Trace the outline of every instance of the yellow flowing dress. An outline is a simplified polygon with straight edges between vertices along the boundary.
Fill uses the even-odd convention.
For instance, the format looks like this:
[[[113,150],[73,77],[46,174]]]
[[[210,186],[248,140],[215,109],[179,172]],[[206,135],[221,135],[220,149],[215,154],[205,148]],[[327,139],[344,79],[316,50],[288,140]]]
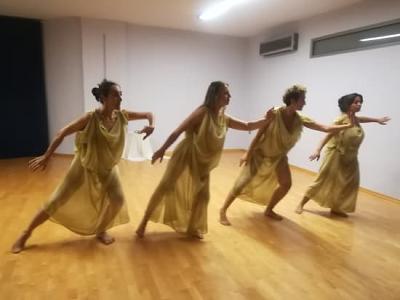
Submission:
[[[154,192],[148,204],[148,208],[154,208],[150,219],[155,222],[162,223],[172,227],[175,231],[188,234],[195,233],[207,233],[207,209],[210,196],[209,191],[209,179],[210,171],[216,167],[220,159],[222,153],[225,137],[227,131],[228,117],[221,113],[218,117],[214,117],[208,109],[197,132],[190,130],[186,131],[185,137],[177,146],[174,150],[165,172],[158,186]]]
[[[318,174],[313,184],[306,191],[305,196],[314,200],[319,204],[324,207],[330,208],[335,211],[342,212],[354,212],[355,210],[360,178],[358,158],[358,150],[364,138],[364,133],[362,128],[358,125],[344,130],[333,136],[328,142],[326,146],[325,155]],[[347,115],[343,114],[334,123],[338,125],[347,124],[351,122]]]
[[[296,112],[296,116],[291,131],[286,128],[282,117],[284,106],[274,109],[275,118],[270,125],[265,130],[265,131],[257,142],[251,155],[247,165],[243,168],[231,191],[232,195],[241,199],[247,201],[262,205],[268,205],[273,193],[278,186],[276,171],[277,165],[283,160],[287,160],[287,154],[300,138],[304,123],[314,123],[313,120]]]
[[[126,126],[128,122],[123,111],[114,111],[116,119],[112,128],[108,130],[103,126],[99,112],[95,111],[90,113],[90,120],[84,129],[76,134],[75,143],[75,156],[64,180],[56,189],[44,207],[45,212],[50,216],[50,220],[64,226],[74,232],[83,235],[90,235],[102,232],[111,227],[129,222],[129,218],[119,177],[117,165],[121,158],[124,146]]]

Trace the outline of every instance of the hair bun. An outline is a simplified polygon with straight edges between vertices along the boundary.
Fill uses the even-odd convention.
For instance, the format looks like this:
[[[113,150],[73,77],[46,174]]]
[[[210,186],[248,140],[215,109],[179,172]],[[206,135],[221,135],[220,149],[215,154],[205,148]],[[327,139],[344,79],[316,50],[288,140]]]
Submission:
[[[92,89],[92,93],[98,102],[100,99],[100,89],[97,87],[93,88]]]
[[[119,85],[114,82],[104,79],[97,87],[92,88],[92,93],[97,101],[102,103],[103,99],[101,98],[106,97],[109,95],[111,88],[115,85]]]

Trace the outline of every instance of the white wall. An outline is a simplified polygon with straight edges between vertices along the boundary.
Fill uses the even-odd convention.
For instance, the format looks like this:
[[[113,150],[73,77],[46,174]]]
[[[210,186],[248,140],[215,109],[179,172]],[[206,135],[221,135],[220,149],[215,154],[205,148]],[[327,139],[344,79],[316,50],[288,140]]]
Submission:
[[[247,39],[211,35],[175,30],[169,30],[131,25],[125,23],[90,19],[45,20],[47,34],[45,36],[47,83],[49,89],[49,107],[50,131],[52,136],[63,125],[85,111],[90,111],[99,106],[91,93],[91,89],[105,77],[120,84],[123,90],[123,108],[138,111],[152,111],[156,117],[156,130],[151,139],[154,148],[159,147],[171,132],[192,111],[202,103],[209,83],[215,80],[222,80],[229,83],[232,96],[231,103],[227,111],[234,116],[247,120],[250,116],[247,109],[242,109],[249,106],[248,100],[244,98],[246,83],[244,68],[247,45]],[[245,132],[234,132],[229,134],[225,146],[229,148],[243,148],[247,146],[250,136]],[[71,137],[58,150],[63,153],[72,153]],[[140,128],[146,122],[133,122],[130,126],[130,130]],[[65,106],[65,99],[70,99],[71,106]],[[256,118],[259,114],[251,117]]]
[[[251,116],[246,108],[250,103],[245,99],[246,79],[244,72],[244,66],[247,47],[247,39],[219,36],[174,30],[170,30],[136,26],[130,25],[128,31],[128,92],[129,98],[126,102],[128,109],[143,111],[150,110],[156,114],[157,128],[152,137],[153,146],[159,147],[169,135],[189,113],[202,104],[210,81],[221,80],[229,83],[232,96],[227,112],[240,118],[247,119]],[[225,147],[230,148],[242,148],[248,145],[248,133],[235,131],[228,134]]]
[[[81,19],[82,31],[82,55],[83,67],[84,101],[85,111],[91,111],[99,106],[91,92],[92,88],[96,86],[105,78],[119,83],[122,87],[126,87],[127,83],[128,70],[127,65],[127,24],[120,22],[116,22],[101,20]]]
[[[65,19],[49,20],[43,21],[45,74],[49,128],[49,135],[51,140],[54,137],[58,130],[71,121],[79,117],[84,113],[83,92],[81,32],[80,20],[77,18],[69,18]],[[64,142],[57,148],[57,153],[73,153],[74,136],[70,136],[65,138]]]
[[[202,103],[209,83],[215,80],[221,80],[229,83],[232,96],[227,112],[245,120],[258,117],[262,114],[252,115],[247,108],[251,104],[244,97],[246,88],[245,59],[247,52],[247,39],[212,35],[174,30],[169,30],[130,25],[125,23],[99,20],[70,18],[45,21],[46,83],[48,87],[50,133],[53,137],[57,130],[76,117],[99,106],[91,93],[91,89],[105,77],[120,84],[123,90],[123,108],[138,111],[153,111],[156,117],[156,131],[151,138],[154,149],[159,147],[171,132],[192,111]],[[228,136],[225,146],[229,148],[245,148],[249,141],[249,135],[245,132],[231,132]],[[69,136],[56,152],[63,153],[72,153],[73,141]],[[133,122],[130,126],[130,130],[140,128],[146,122]]]
[[[214,80],[223,80],[231,85],[232,100],[227,112],[242,119],[253,119],[260,116],[272,105],[281,105],[281,96],[286,88],[295,83],[302,83],[308,87],[307,104],[304,113],[324,123],[329,123],[338,115],[337,100],[344,93],[358,92],[365,96],[363,114],[371,116],[391,115],[394,119],[385,127],[374,124],[365,124],[366,138],[360,150],[360,158],[362,186],[394,197],[400,198],[400,173],[399,162],[396,158],[400,139],[398,114],[399,109],[396,85],[400,76],[400,46],[389,47],[311,59],[309,55],[311,38],[397,18],[400,5],[399,1],[372,1],[339,11],[296,23],[288,24],[267,31],[262,36],[246,39],[131,25],[119,22],[75,18],[44,21],[45,64],[50,133],[51,137],[66,123],[98,105],[91,94],[91,90],[104,76],[121,84],[124,94],[124,107],[135,111],[153,111],[156,116],[157,129],[152,138],[153,148],[159,147],[173,129],[196,107],[202,103],[208,84]],[[259,43],[296,31],[300,34],[299,50],[293,54],[264,58],[258,55]],[[289,155],[292,164],[316,171],[318,164],[308,162],[307,158],[322,137],[322,133],[305,130],[302,139]],[[242,132],[229,132],[225,148],[246,148],[249,143],[249,134]],[[58,153],[72,153],[72,137],[60,146]],[[131,130],[142,127],[143,122],[135,122],[130,125]],[[103,45],[103,36],[105,36],[105,51]]]
[[[297,23],[290,24],[269,30],[264,35],[250,39],[247,63],[250,81],[249,98],[253,104],[252,111],[264,111],[266,106],[281,105],[281,97],[285,89],[295,83],[301,83],[308,86],[307,105],[302,111],[307,115],[323,123],[330,123],[339,113],[336,100],[342,95],[354,92],[363,93],[364,103],[361,115],[377,117],[388,115],[394,119],[386,126],[381,126],[374,123],[363,125],[367,136],[360,150],[361,186],[400,199],[400,162],[397,155],[400,143],[399,120],[400,111],[398,87],[400,75],[400,45],[317,58],[310,58],[310,40],[316,37],[399,18],[400,1],[373,1]],[[258,55],[259,43],[297,31],[300,37],[298,51],[291,54],[263,58]],[[305,129],[302,139],[290,153],[290,164],[317,171],[319,164],[309,162],[307,158],[317,145],[324,134]]]
[[[247,39],[211,35],[175,30],[170,30],[131,25],[119,22],[86,19],[82,19],[82,47],[84,102],[85,111],[89,111],[98,106],[91,93],[91,89],[100,82],[106,71],[106,78],[119,83],[123,91],[123,107],[130,110],[139,111],[152,111],[156,117],[156,130],[151,139],[154,148],[159,147],[174,128],[193,110],[202,103],[209,83],[214,80],[223,80],[230,84],[232,96],[232,100],[227,112],[233,115],[246,120],[250,117],[255,118],[259,115],[250,116],[249,111],[243,109],[243,105],[248,105],[247,99],[244,98],[246,77],[244,73],[247,44]],[[247,146],[249,138],[248,134],[243,132],[229,133],[225,146],[229,148],[242,148]],[[146,122],[134,122],[129,125],[130,130],[141,128]],[[106,52],[104,51],[104,35]]]

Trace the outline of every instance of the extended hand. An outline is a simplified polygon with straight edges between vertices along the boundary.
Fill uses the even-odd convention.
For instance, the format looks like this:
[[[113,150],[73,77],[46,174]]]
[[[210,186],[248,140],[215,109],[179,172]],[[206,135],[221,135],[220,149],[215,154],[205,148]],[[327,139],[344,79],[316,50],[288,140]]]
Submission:
[[[386,125],[387,122],[391,120],[391,118],[386,116],[378,119],[378,123],[382,125]]]
[[[148,136],[152,134],[154,130],[154,126],[145,126],[142,130],[138,131],[135,131],[140,134],[145,133],[145,136],[143,138],[144,141]]]
[[[47,162],[48,164],[49,157],[43,155],[38,157],[37,157],[29,161],[28,164],[29,168],[33,171],[35,171],[40,168],[43,170],[47,167]]]
[[[160,149],[158,150],[153,154],[151,163],[153,164],[159,159],[161,164],[161,162],[162,162],[165,151],[166,150]]]
[[[320,157],[320,152],[316,152],[314,153],[309,156],[309,160],[311,161],[316,160],[318,161]]]

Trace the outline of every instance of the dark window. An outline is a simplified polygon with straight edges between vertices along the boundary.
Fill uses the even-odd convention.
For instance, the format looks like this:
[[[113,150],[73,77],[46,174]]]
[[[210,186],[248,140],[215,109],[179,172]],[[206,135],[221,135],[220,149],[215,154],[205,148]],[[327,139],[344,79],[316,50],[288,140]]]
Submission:
[[[318,38],[312,40],[311,51],[311,57],[315,57],[342,53],[361,50],[387,46],[396,44],[400,44],[400,20],[396,20],[366,27],[338,33]]]

